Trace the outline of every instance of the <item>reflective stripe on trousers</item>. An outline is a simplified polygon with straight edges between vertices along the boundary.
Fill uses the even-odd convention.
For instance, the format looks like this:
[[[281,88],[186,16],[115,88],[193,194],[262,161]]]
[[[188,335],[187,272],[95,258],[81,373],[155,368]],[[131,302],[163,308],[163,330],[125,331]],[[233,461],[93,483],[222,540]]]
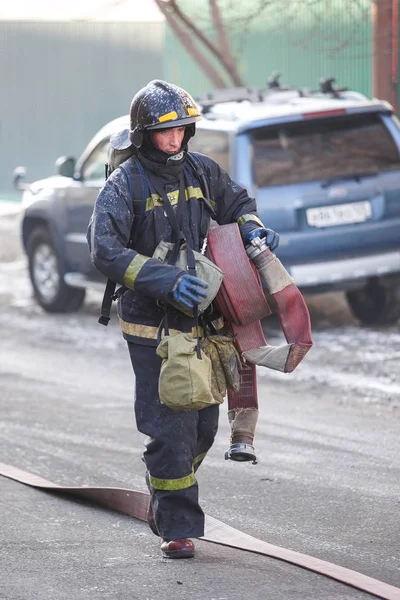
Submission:
[[[154,477],[149,474],[149,482],[152,487],[158,490],[175,490],[184,489],[191,486],[196,484],[196,478],[194,473],[197,468],[201,463],[207,453],[205,452],[200,455],[195,457],[193,464],[192,472],[188,476],[176,479],[162,479]]]
[[[215,405],[200,411],[176,411],[160,403],[158,393],[158,379],[162,361],[154,347],[128,342],[128,346],[136,380],[135,395],[135,414],[138,431],[148,436],[145,445],[144,458],[148,472],[149,488],[152,495],[153,511],[158,530],[163,539],[178,539],[188,537],[201,537],[204,533],[204,514],[198,502],[198,487],[195,472],[214,441],[218,426],[219,406]]]

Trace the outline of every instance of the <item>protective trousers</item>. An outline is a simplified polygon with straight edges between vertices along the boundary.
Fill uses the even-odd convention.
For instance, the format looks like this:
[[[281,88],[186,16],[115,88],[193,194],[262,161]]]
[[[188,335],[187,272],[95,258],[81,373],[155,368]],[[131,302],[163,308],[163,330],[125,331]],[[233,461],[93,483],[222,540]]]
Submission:
[[[150,490],[155,522],[160,535],[165,540],[200,537],[204,535],[204,514],[198,502],[198,486],[195,473],[214,441],[218,426],[219,406],[214,405],[200,411],[194,410],[174,410],[160,403],[158,392],[158,382],[162,360],[156,353],[156,348],[140,344],[128,342],[128,347],[136,381],[135,390],[135,414],[137,427],[140,432],[148,436],[143,456],[147,469],[146,479]]]

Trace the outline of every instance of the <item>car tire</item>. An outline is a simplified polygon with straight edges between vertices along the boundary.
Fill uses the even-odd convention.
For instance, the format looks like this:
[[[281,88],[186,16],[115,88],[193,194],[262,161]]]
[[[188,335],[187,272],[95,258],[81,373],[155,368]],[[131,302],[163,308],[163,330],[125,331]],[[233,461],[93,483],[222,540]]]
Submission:
[[[35,298],[41,307],[46,311],[52,313],[64,313],[77,311],[83,304],[86,292],[85,289],[71,287],[65,284],[64,279],[65,270],[50,234],[47,228],[43,227],[38,227],[31,233],[27,242],[27,251],[30,277],[34,293]]]
[[[395,323],[400,317],[400,282],[383,284],[378,280],[372,280],[366,284],[366,286],[358,290],[347,292],[346,296],[350,308],[353,314],[362,324],[369,325],[386,325]]]

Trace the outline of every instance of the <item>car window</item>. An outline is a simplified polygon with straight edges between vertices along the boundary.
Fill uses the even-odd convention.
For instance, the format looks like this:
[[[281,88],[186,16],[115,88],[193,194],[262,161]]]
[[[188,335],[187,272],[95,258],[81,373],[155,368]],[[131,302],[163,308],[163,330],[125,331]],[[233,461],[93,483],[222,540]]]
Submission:
[[[254,153],[254,172],[256,184],[260,186],[273,186],[317,180],[322,180],[359,173],[368,174],[400,168],[399,154],[393,139],[378,114],[364,114],[332,118],[307,120],[254,130],[251,135]]]
[[[224,132],[212,130],[202,130],[197,127],[195,136],[190,140],[189,147],[191,151],[199,152],[208,156],[215,160],[224,170],[228,171],[229,167],[229,140],[228,135]]]
[[[109,138],[106,138],[94,149],[85,162],[83,166],[82,172],[83,180],[88,181],[104,179],[105,175],[105,165],[107,162],[107,155],[109,142]]]

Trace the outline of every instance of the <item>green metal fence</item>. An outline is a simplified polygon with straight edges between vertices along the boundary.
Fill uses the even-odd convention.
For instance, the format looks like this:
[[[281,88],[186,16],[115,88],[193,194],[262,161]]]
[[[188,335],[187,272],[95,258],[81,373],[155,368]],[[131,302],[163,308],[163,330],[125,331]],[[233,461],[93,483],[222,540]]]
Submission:
[[[265,86],[269,74],[274,71],[282,72],[282,82],[316,89],[320,77],[334,76],[339,85],[347,86],[370,96],[372,92],[372,25],[370,0],[277,0],[266,3],[259,0],[249,0],[245,3],[222,0],[218,3],[223,7],[223,17],[228,26],[233,49],[238,61],[239,70],[247,86]],[[166,78],[189,89],[195,95],[214,87],[168,27],[166,32],[165,73]],[[194,20],[204,28],[206,32],[211,31],[207,0],[184,0],[181,4]],[[248,22],[252,14],[256,17]]]

